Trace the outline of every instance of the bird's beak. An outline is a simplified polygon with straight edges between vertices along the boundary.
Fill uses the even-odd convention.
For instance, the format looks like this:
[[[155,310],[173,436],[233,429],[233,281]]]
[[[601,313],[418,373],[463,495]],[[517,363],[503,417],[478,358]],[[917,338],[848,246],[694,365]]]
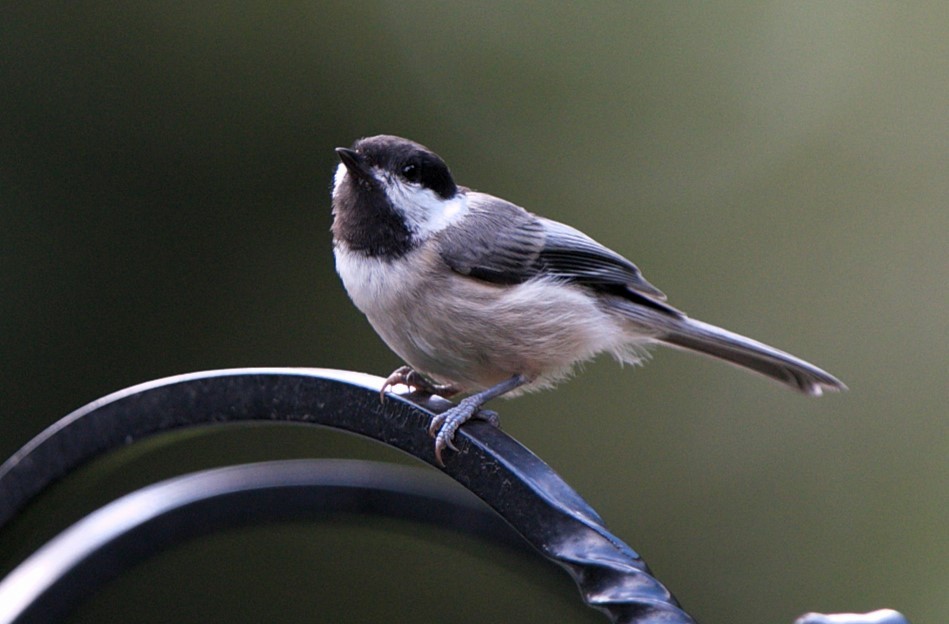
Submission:
[[[336,148],[336,152],[341,161],[350,173],[359,179],[368,180],[372,177],[367,163],[362,155],[355,151],[347,148]]]

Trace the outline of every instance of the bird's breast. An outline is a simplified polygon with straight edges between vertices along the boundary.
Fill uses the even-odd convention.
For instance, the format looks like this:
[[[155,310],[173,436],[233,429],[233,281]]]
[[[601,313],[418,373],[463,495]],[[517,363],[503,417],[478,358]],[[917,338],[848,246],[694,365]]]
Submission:
[[[494,284],[453,273],[434,252],[422,248],[395,262],[368,258],[337,249],[337,269],[350,296],[388,346],[414,368],[443,382],[450,382],[468,390],[482,389],[521,373],[542,386],[567,374],[574,363],[591,357],[601,351],[618,349],[626,340],[620,321],[604,311],[587,289],[549,279],[535,279],[516,285]]]

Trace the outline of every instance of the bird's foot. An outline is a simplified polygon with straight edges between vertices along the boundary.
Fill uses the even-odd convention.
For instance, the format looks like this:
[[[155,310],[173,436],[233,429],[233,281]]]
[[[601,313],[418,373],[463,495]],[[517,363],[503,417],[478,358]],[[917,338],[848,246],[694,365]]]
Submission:
[[[380,399],[385,400],[385,394],[392,386],[401,384],[410,388],[414,391],[427,395],[435,395],[448,398],[459,393],[459,389],[449,384],[437,384],[432,382],[408,365],[403,365],[391,373],[386,379],[380,390]]]
[[[500,420],[497,412],[480,408],[482,402],[477,395],[460,400],[458,404],[434,417],[429,427],[429,435],[435,438],[435,457],[437,464],[441,467],[445,466],[442,456],[443,451],[447,448],[457,452],[458,450],[453,441],[455,433],[461,425],[472,419],[484,420],[495,427],[500,427]]]
[[[454,434],[460,426],[472,418],[477,418],[485,420],[496,427],[500,426],[499,418],[496,412],[489,410],[482,410],[481,406],[488,401],[513,390],[529,382],[528,376],[521,374],[516,374],[506,380],[461,400],[458,404],[435,417],[429,427],[429,435],[435,438],[435,458],[438,465],[444,467],[442,456],[444,449],[448,448],[457,451],[453,443]]]

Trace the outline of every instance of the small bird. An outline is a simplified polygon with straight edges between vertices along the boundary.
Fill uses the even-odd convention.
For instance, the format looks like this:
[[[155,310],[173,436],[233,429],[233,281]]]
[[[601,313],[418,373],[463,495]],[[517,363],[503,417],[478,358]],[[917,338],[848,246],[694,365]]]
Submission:
[[[574,228],[536,215],[513,203],[456,184],[447,165],[437,154],[417,143],[397,136],[382,135],[359,139],[349,148],[336,148],[339,159],[332,192],[333,238],[336,267],[349,296],[384,341],[406,364],[389,375],[381,390],[382,397],[391,385],[404,384],[420,392],[442,396],[469,395],[431,421],[436,463],[442,466],[444,449],[453,449],[454,432],[472,417],[498,424],[496,413],[481,408],[490,399],[549,387],[568,376],[575,365],[606,351],[620,362],[639,363],[647,354],[647,346],[661,344],[706,354],[761,374],[811,396],[846,388],[843,383],[829,373],[789,354],[746,337],[694,319],[666,303],[666,296],[644,278],[635,264]]]

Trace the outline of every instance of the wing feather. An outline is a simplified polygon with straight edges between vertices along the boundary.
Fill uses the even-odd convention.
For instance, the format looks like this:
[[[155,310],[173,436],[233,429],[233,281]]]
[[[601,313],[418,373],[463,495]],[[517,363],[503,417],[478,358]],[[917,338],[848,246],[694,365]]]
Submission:
[[[437,233],[441,256],[454,271],[491,282],[512,284],[524,282],[538,274],[537,260],[544,244],[544,230],[540,220],[520,207],[505,201],[479,193],[469,193],[466,215],[451,226]]]
[[[455,272],[494,283],[509,284],[521,283],[541,274],[548,274],[629,299],[635,302],[675,315],[682,314],[664,303],[665,295],[646,280],[636,265],[574,228],[558,222],[538,217],[518,206],[486,194],[469,192],[467,199],[467,213],[453,224],[437,233],[441,257]]]
[[[539,259],[545,263],[548,269],[556,273],[562,273],[575,280],[596,285],[622,285],[659,300],[666,300],[665,295],[642,277],[640,270],[633,263],[574,228],[561,223],[544,219],[545,233],[545,244]]]

